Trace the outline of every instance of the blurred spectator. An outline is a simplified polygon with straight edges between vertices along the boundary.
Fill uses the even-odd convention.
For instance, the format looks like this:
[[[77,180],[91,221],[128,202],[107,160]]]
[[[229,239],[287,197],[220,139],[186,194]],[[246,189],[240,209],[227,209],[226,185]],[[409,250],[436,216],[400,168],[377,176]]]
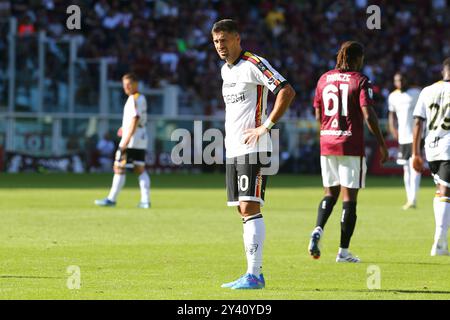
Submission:
[[[101,1],[97,1],[94,7],[94,10],[96,14],[99,19],[103,19],[109,11],[110,7],[107,1],[108,0],[99,0]]]
[[[108,57],[111,63],[108,76],[112,79],[116,79],[129,70],[136,71],[148,86],[155,87],[171,84],[180,85],[187,96],[180,98],[183,105],[179,109],[191,114],[215,113],[211,102],[220,100],[221,85],[219,60],[210,39],[211,25],[220,18],[231,18],[238,20],[246,50],[254,50],[267,58],[287,78],[297,91],[297,97],[289,113],[290,117],[310,117],[313,94],[318,77],[328,69],[334,67],[336,52],[343,41],[353,39],[362,42],[366,46],[365,71],[379,89],[377,112],[382,115],[387,114],[386,93],[392,90],[392,75],[399,70],[415,75],[416,86],[424,86],[440,78],[440,64],[450,53],[450,8],[448,0],[416,1],[388,0],[327,0],[305,1],[255,0],[250,1],[170,0],[137,0],[133,1],[111,0],[79,0],[73,2],[80,5],[83,15],[83,26],[80,33],[69,35],[81,38],[78,56],[88,58]],[[65,30],[66,2],[61,0],[26,1],[18,0],[10,3],[12,14],[19,18],[19,35],[32,34],[40,30],[46,30],[49,37],[67,37]],[[373,4],[382,8],[381,30],[370,30],[366,28],[367,6]],[[7,7],[5,0],[0,0],[0,15],[3,7]]]
[[[66,150],[68,154],[75,154],[79,152],[80,151],[80,147],[79,138],[77,135],[70,135],[67,141],[66,146]]]
[[[107,132],[97,143],[96,147],[98,156],[98,161],[100,165],[100,170],[103,172],[109,172],[112,170],[113,162],[113,157],[115,149],[115,145],[110,136]]]
[[[11,4],[9,0],[0,0],[0,18],[5,18],[10,16],[11,12]]]
[[[33,23],[32,22],[30,17],[29,16],[25,16],[20,22],[18,26],[18,35],[21,37],[28,36],[34,34],[36,31]]]

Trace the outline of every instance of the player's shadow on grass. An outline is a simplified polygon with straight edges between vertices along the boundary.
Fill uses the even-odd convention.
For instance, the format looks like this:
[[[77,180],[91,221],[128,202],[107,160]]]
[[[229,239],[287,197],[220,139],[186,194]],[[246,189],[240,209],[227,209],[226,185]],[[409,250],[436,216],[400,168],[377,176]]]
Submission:
[[[396,289],[392,289],[386,290],[380,289],[368,290],[370,289],[360,290],[352,290],[342,289],[333,288],[329,289],[324,289],[306,290],[302,290],[300,291],[315,292],[345,292],[366,293],[391,293],[398,294],[396,293],[417,294],[449,294],[450,296],[450,291],[436,290],[412,290]]]
[[[442,266],[449,265],[450,263],[450,258],[447,260],[440,260],[444,263],[428,262],[404,262],[398,261],[400,262],[384,261],[378,261],[380,260],[372,261],[366,261],[366,260],[360,263],[362,266],[362,264],[367,265],[381,265],[386,264],[391,265],[429,265]]]
[[[25,188],[32,189],[46,188],[51,189],[88,189],[109,188],[111,181],[112,173],[102,174],[63,174],[54,173],[50,174],[28,173],[13,174],[5,173],[0,173],[0,190],[5,189]],[[225,173],[218,173],[214,174],[164,174],[160,175],[156,174],[151,174],[152,184],[159,189],[178,189],[182,190],[189,189],[224,189],[224,177]],[[322,189],[322,181],[320,175],[309,175],[305,174],[299,175],[278,174],[269,178],[268,188],[317,188]],[[372,188],[403,188],[403,180],[396,177],[386,177],[368,176],[368,182]],[[423,185],[429,184],[432,187],[431,179],[425,179]],[[125,188],[134,187],[134,184],[130,183],[125,186]]]
[[[61,277],[41,276],[32,276],[14,275],[0,275],[0,279],[64,279]]]
[[[450,264],[450,258],[448,261],[444,261],[447,263],[442,263],[424,262],[379,262],[378,264],[385,264],[410,265],[432,265],[441,266]]]

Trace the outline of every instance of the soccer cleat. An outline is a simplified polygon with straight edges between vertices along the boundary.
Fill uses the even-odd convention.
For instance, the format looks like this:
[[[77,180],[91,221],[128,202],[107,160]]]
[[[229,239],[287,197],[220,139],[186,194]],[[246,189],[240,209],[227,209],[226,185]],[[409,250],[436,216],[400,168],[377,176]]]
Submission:
[[[151,207],[151,203],[149,202],[145,203],[147,202],[139,202],[138,207],[139,208],[147,209]]]
[[[340,262],[346,263],[344,262],[351,263],[358,263],[361,261],[358,256],[354,256],[350,253],[349,253],[345,256],[341,256],[343,255],[338,254],[336,258],[336,262],[342,263]]]
[[[237,290],[244,289],[261,289],[265,287],[265,281],[262,273],[259,278],[255,275],[247,273],[247,274],[240,278],[238,282],[231,287],[231,289]]]
[[[433,244],[431,251],[431,256],[449,256],[450,254],[448,250],[448,248],[447,244],[446,244],[442,246],[438,246],[440,245],[436,244],[437,243]]]
[[[321,236],[320,232],[319,232],[315,230],[311,235],[311,237],[309,245],[309,252],[311,256],[315,259],[319,259],[321,254],[319,247],[319,244]]]
[[[236,280],[231,282],[222,284],[221,287],[224,288],[230,288],[232,287],[240,281],[240,280],[246,275],[242,276]]]
[[[416,209],[416,204],[414,203],[407,202],[406,204],[402,206],[402,209],[405,210],[412,209]]]
[[[112,201],[107,198],[100,200],[95,200],[95,204],[98,206],[109,207],[114,207],[116,204],[116,202]]]
[[[222,288],[241,289],[259,289],[264,288],[265,284],[265,280],[263,274],[260,275],[259,280],[255,275],[251,274],[246,274],[234,281],[227,283],[221,285]]]

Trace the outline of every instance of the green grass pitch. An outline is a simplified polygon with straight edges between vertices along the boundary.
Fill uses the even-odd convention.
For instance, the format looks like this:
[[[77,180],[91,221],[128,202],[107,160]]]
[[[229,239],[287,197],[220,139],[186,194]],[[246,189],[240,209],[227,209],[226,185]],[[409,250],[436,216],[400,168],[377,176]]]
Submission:
[[[385,178],[368,177],[366,189],[362,190],[359,197],[357,226],[350,250],[363,259],[361,264],[338,264],[334,262],[340,237],[339,224],[341,201],[337,205],[328,223],[322,245],[321,260],[312,260],[307,252],[309,236],[316,220],[316,208],[322,196],[320,176],[277,176],[269,178],[264,209],[267,233],[264,256],[265,289],[256,291],[234,291],[219,287],[222,283],[234,280],[245,271],[246,264],[242,240],[242,225],[235,209],[226,206],[224,175],[152,175],[152,209],[136,209],[140,197],[136,176],[130,174],[116,208],[97,208],[92,202],[107,195],[113,175],[1,174],[0,179],[0,299],[297,299],[450,299],[450,257],[429,257],[435,227],[432,206],[434,187],[430,177],[423,178],[417,210],[403,211],[401,207],[405,200],[401,177]],[[381,290],[369,290],[367,286],[368,268],[373,264],[381,270]],[[67,268],[72,265],[80,267],[81,289],[69,289]]]

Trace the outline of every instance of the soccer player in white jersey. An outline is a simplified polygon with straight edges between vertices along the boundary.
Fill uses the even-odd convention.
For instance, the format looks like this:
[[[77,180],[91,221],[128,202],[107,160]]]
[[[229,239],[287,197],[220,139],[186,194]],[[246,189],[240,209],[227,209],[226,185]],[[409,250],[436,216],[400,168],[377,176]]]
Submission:
[[[421,173],[414,170],[411,159],[412,155],[413,127],[413,111],[420,93],[418,88],[409,87],[408,82],[404,74],[397,72],[394,76],[394,85],[396,89],[390,94],[388,99],[389,115],[389,129],[392,135],[399,143],[399,149],[397,163],[403,166],[404,176],[404,183],[407,196],[407,201],[403,208],[405,210],[412,208],[416,208],[417,193],[420,185]]]
[[[124,91],[128,98],[124,107],[122,125],[118,130],[118,134],[121,138],[114,162],[114,175],[111,189],[107,198],[100,200],[96,200],[95,204],[99,206],[115,206],[118,195],[125,183],[126,177],[126,168],[133,168],[137,174],[141,193],[141,200],[137,206],[141,208],[150,208],[150,178],[145,169],[145,160],[147,145],[148,146],[146,125],[147,119],[147,103],[144,95],[138,93],[138,80],[135,74],[129,73],[123,76],[122,81]]]
[[[234,289],[261,289],[266,285],[262,274],[263,248],[265,237],[265,226],[260,206],[264,205],[265,186],[268,177],[262,174],[261,170],[264,166],[262,159],[269,156],[272,151],[272,144],[269,132],[273,125],[280,119],[291,103],[295,95],[295,91],[281,75],[263,58],[242,49],[237,23],[229,18],[215,23],[212,29],[212,38],[219,57],[226,62],[222,67],[221,74],[223,81],[222,92],[226,107],[225,131],[226,166],[226,175],[228,202],[228,206],[237,206],[243,222],[243,238],[247,261],[247,272],[237,280],[221,286]],[[267,101],[268,89],[277,96],[272,112],[267,117]]]
[[[426,160],[427,160],[437,188],[433,204],[436,226],[435,231],[434,242],[431,251],[431,256],[442,255],[449,255],[448,246],[447,234],[450,222],[450,57],[444,61],[442,74],[443,80],[424,88],[421,92],[416,106],[414,111],[415,123],[413,137],[413,162],[414,168],[418,171],[423,171],[423,161],[420,150],[420,143],[422,139],[423,126],[426,126],[425,147]]]

